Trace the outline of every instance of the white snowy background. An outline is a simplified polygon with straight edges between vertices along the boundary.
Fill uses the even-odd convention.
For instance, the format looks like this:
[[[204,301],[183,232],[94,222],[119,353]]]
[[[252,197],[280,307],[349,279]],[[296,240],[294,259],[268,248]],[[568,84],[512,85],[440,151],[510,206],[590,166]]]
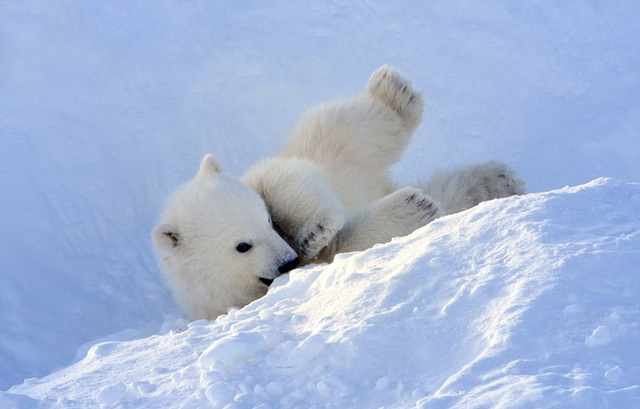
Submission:
[[[640,408],[640,185],[640,151],[640,2],[382,1],[267,2],[255,1],[0,1],[0,391],[0,407],[208,407],[379,407],[601,407]],[[194,173],[203,154],[215,153],[227,171],[239,175],[252,163],[273,152],[304,111],[318,103],[360,92],[371,72],[384,63],[397,67],[425,95],[425,118],[404,158],[394,169],[396,180],[408,183],[441,168],[500,158],[513,166],[527,183],[528,196],[487,203],[460,215],[444,218],[410,236],[360,254],[341,256],[333,265],[299,270],[277,281],[267,297],[214,323],[182,321],[159,274],[149,236],[167,196]]]

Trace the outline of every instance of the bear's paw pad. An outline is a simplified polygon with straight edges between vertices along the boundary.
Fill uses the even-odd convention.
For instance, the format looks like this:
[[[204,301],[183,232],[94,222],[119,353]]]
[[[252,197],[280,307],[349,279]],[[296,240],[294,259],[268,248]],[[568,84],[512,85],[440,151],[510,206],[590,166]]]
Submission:
[[[386,104],[396,111],[400,117],[409,120],[413,120],[421,115],[422,105],[422,99],[421,95],[412,89],[410,81],[404,78],[395,70],[387,66],[383,66],[374,72],[370,78],[367,89],[372,96]]]
[[[345,221],[343,217],[335,217],[324,216],[308,221],[297,235],[296,244],[296,250],[304,259],[311,260],[315,259],[321,250],[327,246],[331,240],[342,227]]]
[[[514,171],[506,164],[496,161],[492,161],[480,166],[484,168],[484,174],[480,181],[473,191],[473,195],[476,202],[498,198],[502,198],[517,195],[521,195],[525,193],[524,182],[517,178]]]
[[[432,198],[417,188],[410,187],[406,187],[393,193],[389,197],[391,206],[392,216],[396,220],[398,224],[403,225],[407,229],[408,233],[416,229],[425,225],[442,214],[440,207]]]

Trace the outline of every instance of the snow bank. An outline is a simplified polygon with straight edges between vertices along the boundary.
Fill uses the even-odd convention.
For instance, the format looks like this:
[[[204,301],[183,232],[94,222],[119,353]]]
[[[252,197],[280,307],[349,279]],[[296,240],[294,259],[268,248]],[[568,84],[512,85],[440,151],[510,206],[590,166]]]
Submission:
[[[0,395],[0,404],[15,403],[22,407],[67,408],[95,406],[130,408],[172,407],[339,408],[353,407],[426,408],[640,408],[640,275],[640,185],[603,178],[582,186],[488,202],[466,212],[443,218],[408,236],[360,253],[340,255],[333,264],[300,269],[277,280],[266,296],[240,310],[234,310],[214,322],[196,321],[183,330],[126,342],[103,342],[92,346],[82,361],[41,379],[31,379]]]

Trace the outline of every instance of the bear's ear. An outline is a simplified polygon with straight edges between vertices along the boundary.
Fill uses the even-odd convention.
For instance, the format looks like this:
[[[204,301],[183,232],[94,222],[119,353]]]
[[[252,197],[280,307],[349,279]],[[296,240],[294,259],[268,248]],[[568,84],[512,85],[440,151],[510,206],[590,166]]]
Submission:
[[[152,229],[152,240],[156,247],[163,250],[173,250],[181,244],[181,238],[180,234],[178,230],[178,226],[173,224],[161,224]]]
[[[223,171],[222,167],[216,158],[210,154],[206,154],[202,160],[200,166],[197,176],[202,177],[210,177],[214,175],[222,173]]]

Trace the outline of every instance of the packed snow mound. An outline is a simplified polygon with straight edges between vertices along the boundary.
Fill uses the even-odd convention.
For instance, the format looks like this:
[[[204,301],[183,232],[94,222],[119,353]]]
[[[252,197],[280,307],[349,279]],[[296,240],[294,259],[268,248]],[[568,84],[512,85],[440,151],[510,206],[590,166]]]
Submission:
[[[184,330],[127,342],[102,342],[91,347],[84,360],[44,378],[28,380],[0,395],[0,406],[43,407],[90,407],[98,405],[126,408],[167,407],[346,408],[350,407],[427,408],[640,408],[640,275],[640,185],[600,178],[583,186],[486,202],[466,212],[442,218],[408,236],[363,252],[341,255],[331,264],[300,269],[278,279],[266,296],[240,310],[233,310],[213,322],[195,321]]]

